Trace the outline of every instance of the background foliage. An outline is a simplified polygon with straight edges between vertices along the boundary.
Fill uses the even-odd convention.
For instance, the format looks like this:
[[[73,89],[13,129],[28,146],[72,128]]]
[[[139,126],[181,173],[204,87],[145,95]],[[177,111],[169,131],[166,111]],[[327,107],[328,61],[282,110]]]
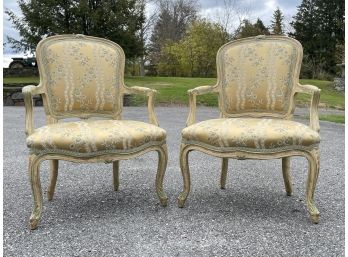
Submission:
[[[17,16],[10,10],[6,10],[7,15],[12,22],[14,26],[20,33],[21,39],[8,38],[8,42],[16,49],[20,51],[35,51],[36,45],[42,38],[58,34],[82,34],[106,38],[116,42],[120,44],[124,50],[127,57],[133,57],[138,55],[142,51],[141,46],[140,39],[137,33],[145,19],[144,13],[137,4],[137,0],[114,0],[110,1],[94,0],[17,0],[18,3],[24,17]]]
[[[304,58],[301,73],[302,78],[332,79],[338,71],[336,64],[342,63],[344,54],[344,0],[303,0],[297,8],[297,13],[289,24],[284,24],[284,15],[278,6],[275,10],[269,27],[265,26],[261,19],[251,20],[248,11],[242,9],[240,3],[236,0],[224,0],[224,12],[216,14],[216,22],[203,19],[198,15],[199,7],[197,0],[67,0],[17,0],[24,16],[16,16],[11,10],[6,10],[8,17],[20,34],[20,41],[10,37],[6,40],[12,47],[20,51],[30,50],[34,51],[36,45],[42,38],[57,34],[73,33],[90,35],[107,38],[120,44],[125,51],[127,58],[127,75],[142,75],[205,77],[216,77],[215,60],[217,49],[230,40],[264,34],[288,35],[300,41],[304,48]],[[150,4],[154,7],[151,14],[145,15],[146,8]]]

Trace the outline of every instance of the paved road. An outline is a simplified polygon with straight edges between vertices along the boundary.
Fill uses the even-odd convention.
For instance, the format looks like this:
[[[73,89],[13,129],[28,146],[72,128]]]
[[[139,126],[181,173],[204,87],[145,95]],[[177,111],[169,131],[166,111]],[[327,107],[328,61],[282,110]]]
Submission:
[[[304,197],[307,163],[303,158],[293,158],[291,164],[293,173],[294,193],[291,198],[285,195],[281,172],[281,161],[243,161],[231,160],[226,191],[218,189],[220,160],[200,153],[190,154],[192,189],[185,209],[176,208],[176,199],[182,187],[182,181],[178,163],[178,154],[180,138],[180,130],[184,127],[187,111],[185,107],[160,107],[156,109],[161,126],[168,132],[169,160],[165,181],[165,189],[169,197],[169,205],[165,208],[160,207],[155,194],[154,183],[157,157],[155,153],[149,153],[135,159],[121,162],[120,192],[113,192],[110,164],[77,164],[61,162],[55,199],[48,203],[45,192],[43,216],[38,230],[30,232],[26,226],[33,205],[27,171],[27,150],[25,144],[23,107],[4,107],[4,256],[196,256],[343,256],[344,242],[344,125],[321,121],[321,169],[316,194],[317,205],[322,214],[320,224],[314,225],[310,223],[304,204]],[[143,120],[147,117],[145,108],[130,107],[125,109],[125,118]],[[217,118],[217,110],[213,108],[199,108],[199,119]],[[39,126],[44,124],[44,113],[41,106],[35,109],[35,123]],[[45,189],[48,181],[48,164],[44,162],[40,178]]]

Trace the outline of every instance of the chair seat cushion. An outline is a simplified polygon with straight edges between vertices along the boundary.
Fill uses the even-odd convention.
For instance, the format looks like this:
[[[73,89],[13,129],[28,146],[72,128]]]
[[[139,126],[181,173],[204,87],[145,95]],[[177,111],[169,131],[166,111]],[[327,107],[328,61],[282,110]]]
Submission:
[[[138,121],[122,120],[84,120],[86,121],[68,122],[64,122],[52,124],[38,128],[27,139],[27,144],[31,151],[37,154],[41,152],[56,153],[61,153],[66,152],[74,155],[92,155],[101,152],[122,152],[133,151],[139,148],[146,148],[146,146],[163,144],[166,138],[166,131],[154,125]]]
[[[226,150],[251,149],[256,151],[260,151],[280,149],[296,149],[316,146],[320,141],[320,137],[318,133],[304,124],[289,120],[261,118],[222,118],[203,121],[192,125],[183,129],[182,133],[183,143],[201,145],[220,150],[224,149]]]

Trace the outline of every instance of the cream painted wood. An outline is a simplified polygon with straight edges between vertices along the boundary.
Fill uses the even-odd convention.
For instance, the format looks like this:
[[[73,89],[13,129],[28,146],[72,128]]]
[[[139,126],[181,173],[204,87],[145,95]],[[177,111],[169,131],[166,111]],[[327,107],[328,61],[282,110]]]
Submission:
[[[165,142],[160,145],[149,145],[148,147],[135,150],[133,152],[117,153],[105,153],[101,155],[75,156],[70,156],[66,154],[47,153],[38,155],[32,154],[29,155],[29,176],[31,184],[34,201],[34,207],[29,222],[30,229],[37,229],[41,216],[43,203],[39,168],[42,161],[50,160],[50,180],[48,190],[48,201],[53,199],[58,173],[58,164],[59,160],[63,160],[80,163],[85,163],[104,162],[113,164],[113,187],[116,192],[119,187],[119,161],[133,158],[151,151],[158,151],[159,158],[155,186],[158,197],[162,206],[167,206],[167,197],[163,189],[163,180],[167,163],[167,147]],[[47,97],[47,89],[43,81],[47,81],[45,72],[40,72],[40,84],[37,86],[30,85],[23,88],[22,92],[24,96],[25,108],[25,132],[27,136],[31,135],[35,130],[33,120],[33,95],[42,95],[46,116],[47,124],[57,123],[61,119],[73,117],[84,119],[97,116],[112,119],[121,119],[122,109],[122,100],[119,104],[120,108],[116,112],[111,115],[82,113],[65,115],[61,113],[58,115],[53,113]],[[149,123],[159,126],[154,109],[154,97],[156,90],[143,87],[128,87],[124,84],[123,73],[125,58],[121,55],[123,65],[119,72],[121,78],[120,99],[122,99],[124,94],[142,94],[148,96],[148,107]],[[97,44],[99,43],[108,44],[120,49],[123,53],[122,49],[116,44],[108,40],[92,37],[80,35],[63,35],[51,37],[44,40],[62,40],[74,38],[91,41]],[[45,67],[40,63],[41,53],[40,42],[37,49],[37,55],[40,71],[44,71]]]
[[[306,194],[306,201],[311,220],[314,224],[319,222],[319,212],[314,203],[314,193],[319,172],[319,149],[315,147],[300,150],[282,149],[264,152],[242,149],[234,151],[228,151],[223,149],[219,152],[215,147],[210,147],[204,144],[197,145],[182,143],[180,151],[180,165],[183,177],[184,187],[178,198],[178,203],[179,207],[183,207],[190,190],[190,177],[188,155],[190,151],[199,151],[222,159],[222,163],[220,184],[222,189],[225,189],[228,165],[228,158],[232,158],[241,160],[248,159],[265,159],[282,158],[282,169],[284,182],[287,195],[292,195],[292,185],[290,173],[290,156],[300,156],[305,157],[308,161],[309,165]],[[320,96],[320,89],[311,85],[302,85],[298,82],[299,78],[299,70],[302,58],[302,47],[296,40],[285,37],[270,36],[268,37],[262,36],[234,41],[234,44],[242,44],[249,41],[256,40],[267,40],[267,38],[293,41],[297,46],[300,57],[296,63],[293,86],[288,110],[283,114],[267,112],[259,112],[255,113],[251,112],[245,113],[226,113],[223,108],[221,103],[223,91],[222,92],[220,78],[222,77],[221,70],[222,62],[219,58],[219,53],[224,47],[228,47],[233,43],[228,43],[220,48],[217,59],[218,75],[217,83],[214,85],[209,85],[197,87],[188,91],[189,99],[189,112],[186,124],[188,127],[196,122],[196,97],[203,94],[212,93],[218,94],[219,102],[220,118],[229,117],[229,118],[246,117],[260,118],[263,117],[273,118],[292,119],[295,106],[295,94],[300,93],[311,94],[310,117],[310,122],[309,127],[318,133],[320,129],[319,124],[318,108]]]
[[[119,187],[119,161],[114,161],[113,164],[113,181],[114,191],[118,191]]]
[[[292,183],[290,171],[290,157],[286,157],[282,158],[282,170],[284,182],[285,187],[287,195],[290,196],[291,196],[292,192]]]
[[[50,202],[53,198],[55,190],[58,174],[58,160],[51,160],[50,163],[50,180],[48,189],[47,193],[48,197],[48,199]]]
[[[227,174],[228,170],[228,158],[222,158],[222,167],[221,174],[220,185],[221,189],[225,189],[226,185]]]

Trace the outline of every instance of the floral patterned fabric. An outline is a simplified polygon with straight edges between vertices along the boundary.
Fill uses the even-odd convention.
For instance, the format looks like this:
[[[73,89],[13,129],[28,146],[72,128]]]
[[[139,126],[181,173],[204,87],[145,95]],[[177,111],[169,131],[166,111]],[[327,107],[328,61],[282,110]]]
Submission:
[[[38,59],[41,76],[41,83],[45,86],[47,93],[47,99],[51,114],[56,115],[64,115],[86,113],[99,114],[97,113],[111,114],[115,113],[121,108],[120,103],[120,89],[123,75],[124,63],[124,55],[122,49],[115,43],[108,43],[89,37],[80,38],[72,36],[61,39],[55,37],[44,40],[38,47]]]
[[[298,81],[298,74],[300,67],[299,62],[302,56],[302,48],[295,40],[283,37],[272,38],[267,38],[259,40],[255,38],[233,42],[228,44],[221,48],[218,55],[218,60],[221,64],[220,66],[219,79],[222,91],[221,94],[222,107],[225,113],[230,114],[248,112],[257,112],[286,113],[289,109],[289,105],[293,87]]]
[[[204,144],[213,147],[221,149],[226,148],[231,148],[263,150],[271,149],[284,148],[294,149],[313,146],[317,145],[320,141],[319,134],[304,124],[289,120],[258,118],[224,118],[209,120],[197,123],[183,129],[182,133],[183,143],[200,145]]]
[[[85,120],[87,121],[65,122],[52,124],[38,128],[27,139],[27,144],[30,149],[37,154],[43,152],[60,153],[66,151],[73,154],[78,153],[86,154],[107,151],[113,152],[118,151],[125,152],[137,148],[150,145],[163,144],[166,138],[166,131],[154,125],[138,121],[122,120]]]

